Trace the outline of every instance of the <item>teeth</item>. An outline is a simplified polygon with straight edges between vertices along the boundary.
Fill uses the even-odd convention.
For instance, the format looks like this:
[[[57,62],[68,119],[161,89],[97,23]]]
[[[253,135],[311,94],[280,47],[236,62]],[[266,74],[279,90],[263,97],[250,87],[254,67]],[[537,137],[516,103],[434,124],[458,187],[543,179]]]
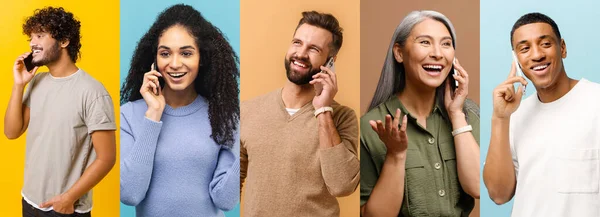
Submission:
[[[442,66],[438,65],[425,65],[422,67],[426,68],[433,69],[441,70]]]
[[[33,53],[40,53],[42,51],[40,50],[34,50]]]
[[[179,77],[184,75],[187,73],[170,73],[168,74],[174,77]]]
[[[293,64],[303,67],[306,67],[306,65],[301,63],[297,61],[293,61]]]
[[[534,67],[533,66],[533,70],[542,70],[548,67],[548,64],[543,65]]]

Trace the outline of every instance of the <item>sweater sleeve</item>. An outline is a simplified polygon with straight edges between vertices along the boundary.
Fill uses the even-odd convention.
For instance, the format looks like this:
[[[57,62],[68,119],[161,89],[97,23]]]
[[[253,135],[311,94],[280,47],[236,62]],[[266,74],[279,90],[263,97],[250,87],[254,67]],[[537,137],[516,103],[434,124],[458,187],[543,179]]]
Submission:
[[[347,107],[340,106],[334,118],[337,130],[342,142],[332,147],[320,150],[320,159],[322,175],[328,190],[331,195],[338,197],[349,195],[354,192],[358,184],[360,177],[359,173],[360,169],[359,161],[357,155],[358,129],[357,117],[352,110]]]
[[[133,109],[129,108],[124,108],[126,105],[121,108],[120,127],[120,200],[125,204],[135,206],[139,204],[145,197],[149,187],[153,169],[154,158],[160,131],[162,126],[162,122],[155,122],[144,117],[140,122],[133,122],[130,117],[134,115]]]
[[[246,148],[244,142],[244,140],[240,140],[240,195],[241,195],[243,187],[243,184],[245,181],[246,176],[247,178],[248,160],[248,156]]]
[[[240,166],[239,155],[240,151],[239,146],[239,133],[237,133],[233,148],[230,149],[222,147],[219,152],[218,160],[216,168],[214,172],[212,181],[210,183],[210,195],[215,206],[222,210],[228,211],[234,208],[238,204],[240,195],[239,196],[240,176]]]

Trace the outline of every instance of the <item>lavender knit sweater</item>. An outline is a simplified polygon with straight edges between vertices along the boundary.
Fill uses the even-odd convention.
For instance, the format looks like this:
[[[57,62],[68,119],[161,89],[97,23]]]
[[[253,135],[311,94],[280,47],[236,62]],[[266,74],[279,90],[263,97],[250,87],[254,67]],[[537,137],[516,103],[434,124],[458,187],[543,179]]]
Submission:
[[[121,105],[120,126],[120,199],[124,204],[136,206],[136,216],[153,217],[176,216],[180,217],[193,216],[225,216],[221,210],[231,210],[239,201],[239,133],[236,137],[236,141],[233,149],[224,148],[210,138],[211,128],[208,113],[208,102],[199,95],[192,104],[175,109],[167,105],[164,111],[160,122],[155,122],[144,117],[147,107],[143,99]]]

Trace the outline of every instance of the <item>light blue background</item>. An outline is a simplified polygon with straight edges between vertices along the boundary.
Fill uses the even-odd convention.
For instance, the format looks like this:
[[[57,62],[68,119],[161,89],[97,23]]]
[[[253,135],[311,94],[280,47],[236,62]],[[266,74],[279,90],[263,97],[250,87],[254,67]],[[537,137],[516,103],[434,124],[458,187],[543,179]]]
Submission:
[[[492,92],[495,87],[507,78],[510,70],[512,59],[510,40],[510,32],[514,23],[522,15],[532,12],[539,12],[547,15],[557,23],[562,37],[566,41],[567,51],[567,58],[563,60],[567,76],[578,80],[584,78],[594,82],[600,83],[600,71],[595,67],[597,59],[597,53],[600,49],[600,45],[597,41],[600,34],[599,24],[600,20],[597,15],[597,10],[600,6],[600,2],[594,1],[568,0],[569,1],[551,0],[538,1],[506,0],[502,1],[482,0],[480,4],[480,17],[481,32],[480,36],[481,78],[481,96],[480,100],[481,106],[481,166],[483,170],[483,163],[487,154],[490,138],[492,106]],[[509,217],[512,209],[512,201],[499,207],[490,198],[481,178],[481,216],[490,217]],[[527,96],[535,93],[535,89],[531,83],[527,88]]]
[[[137,43],[148,30],[155,20],[160,12],[169,7],[175,4],[182,3],[193,6],[196,10],[200,11],[204,17],[223,32],[229,41],[235,51],[239,56],[240,42],[240,5],[239,0],[202,0],[176,1],[154,0],[135,1],[129,0],[122,0],[120,6],[120,80],[122,84],[127,75],[129,69],[130,61]],[[135,217],[135,207],[120,204],[120,217]],[[239,217],[239,204],[236,208],[226,213],[226,217]]]

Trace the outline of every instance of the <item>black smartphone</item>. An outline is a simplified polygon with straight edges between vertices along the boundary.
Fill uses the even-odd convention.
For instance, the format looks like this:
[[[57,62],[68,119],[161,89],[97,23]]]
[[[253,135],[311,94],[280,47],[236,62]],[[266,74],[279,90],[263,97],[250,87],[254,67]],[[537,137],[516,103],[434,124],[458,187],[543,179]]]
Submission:
[[[30,53],[23,61],[25,65],[27,71],[30,72],[36,67],[32,64],[33,55],[32,57],[32,54],[34,53]]]
[[[160,89],[164,88],[165,82],[164,83],[164,78],[162,77],[158,77],[160,87],[162,88]],[[156,58],[153,65],[154,65],[154,70],[160,73],[160,72],[158,68]]]
[[[456,59],[454,59],[453,62],[450,72],[447,78],[448,82],[450,82],[451,95],[454,96],[454,92],[455,92],[459,85],[457,80],[452,76],[457,74],[456,72],[455,65]]]

